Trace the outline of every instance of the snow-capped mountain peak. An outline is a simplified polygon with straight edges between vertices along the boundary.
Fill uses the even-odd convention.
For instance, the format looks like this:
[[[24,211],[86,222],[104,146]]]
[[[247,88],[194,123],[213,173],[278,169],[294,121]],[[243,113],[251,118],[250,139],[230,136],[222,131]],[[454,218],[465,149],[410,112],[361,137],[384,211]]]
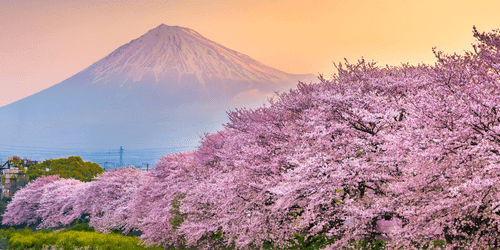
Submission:
[[[183,75],[194,75],[200,84],[206,89],[205,82],[210,79],[228,80],[240,82],[254,81],[276,83],[286,79],[292,79],[293,75],[269,67],[245,55],[225,47],[204,37],[195,31],[190,29],[177,26],[170,26],[162,24],[140,37],[122,46],[101,60],[86,69],[94,78],[94,83],[101,82],[105,84],[112,81],[120,83],[121,88],[127,83],[132,84],[141,80],[146,76],[154,76],[157,85],[163,77],[177,78],[177,84],[182,85],[181,79]],[[115,77],[121,75],[120,80]]]
[[[85,145],[91,148],[101,148],[105,145],[122,145],[127,148],[139,145],[155,148],[193,146],[199,141],[198,135],[207,132],[214,132],[227,122],[226,110],[238,107],[249,107],[265,100],[277,91],[285,91],[296,86],[297,81],[309,82],[318,79],[312,74],[299,75],[289,74],[269,67],[243,54],[236,52],[208,39],[191,29],[175,26],[169,26],[162,24],[119,48],[82,71],[51,87],[33,95],[0,108],[0,138],[2,142],[20,146],[13,149],[17,151],[24,146],[44,148],[73,148],[77,145]],[[150,159],[136,158],[139,164]],[[111,160],[94,159],[99,163]]]

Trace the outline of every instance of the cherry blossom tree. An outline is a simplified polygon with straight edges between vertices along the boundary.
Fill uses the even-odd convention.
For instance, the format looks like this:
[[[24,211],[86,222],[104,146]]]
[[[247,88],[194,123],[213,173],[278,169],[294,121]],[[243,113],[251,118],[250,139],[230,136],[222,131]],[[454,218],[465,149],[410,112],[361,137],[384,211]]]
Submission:
[[[27,186],[15,193],[11,201],[8,205],[6,211],[3,215],[3,219],[2,223],[6,225],[19,225],[25,223],[28,225],[36,223],[39,217],[37,213],[37,210],[39,206],[41,197],[44,192],[44,186],[57,181],[61,179],[57,176],[48,176],[46,177],[37,179],[33,182],[29,183]]]
[[[93,227],[98,231],[104,232],[108,232],[114,229],[120,230],[123,229],[125,233],[136,228],[136,224],[132,217],[131,209],[136,201],[136,197],[140,187],[147,184],[151,177],[144,174],[141,170],[130,168],[119,168],[104,173],[95,178],[90,184],[86,192],[80,195],[80,199],[86,203],[79,209],[80,214],[86,213],[90,214],[90,220],[89,225]]]
[[[461,55],[449,55],[433,50],[437,59],[435,65],[408,65],[378,67],[374,62],[336,63],[337,72],[332,79],[313,84],[299,83],[297,89],[281,93],[266,106],[255,109],[238,109],[228,112],[229,121],[220,132],[204,135],[197,151],[165,155],[153,171],[144,174],[136,170],[120,170],[104,173],[90,183],[84,184],[71,180],[41,178],[17,193],[4,216],[4,223],[17,224],[41,219],[43,227],[66,223],[83,213],[91,213],[91,225],[104,232],[114,229],[140,230],[142,239],[151,244],[170,246],[185,245],[211,249],[233,244],[240,249],[261,248],[265,242],[280,246],[290,245],[299,235],[311,238],[325,235],[331,242],[329,249],[347,247],[354,242],[370,243],[381,238],[388,239],[389,248],[417,248],[436,240],[444,242],[447,249],[491,249],[500,247],[500,150],[500,30],[480,34],[474,27],[473,34],[478,41],[473,50]],[[223,241],[218,240],[214,235],[222,236]]]
[[[283,245],[297,233],[312,235],[323,234],[339,239],[338,244],[346,244],[352,239],[368,238],[373,239],[377,233],[376,226],[377,218],[393,213],[385,202],[388,185],[397,175],[402,159],[391,157],[399,152],[400,148],[393,146],[392,140],[401,128],[400,124],[405,108],[393,100],[393,88],[401,88],[396,76],[414,77],[415,85],[422,84],[419,71],[409,66],[403,74],[395,69],[380,69],[363,61],[356,66],[348,64],[348,70],[340,69],[339,82],[326,82],[315,85],[300,84],[296,91],[280,95],[280,100],[269,107],[255,110],[240,110],[229,114],[231,122],[225,125],[226,131],[217,135],[223,142],[208,144],[219,145],[211,150],[205,149],[205,140],[197,153],[221,173],[211,175],[207,182],[220,183],[212,187],[217,190],[204,188],[192,194],[192,201],[199,200],[193,197],[219,192],[225,195],[225,201],[212,200],[207,203],[218,204],[212,208],[216,215],[213,224],[218,225],[229,239],[235,239],[236,245],[243,248],[253,244],[259,245],[267,239]],[[189,213],[198,209],[187,207],[185,212]],[[394,86],[388,86],[389,80],[395,81]],[[360,79],[351,79],[356,72]],[[207,141],[213,141],[212,137],[207,137]],[[186,223],[190,222],[189,215]]]
[[[408,165],[407,181],[394,190],[400,193],[399,202],[409,205],[399,207],[396,211],[407,219],[408,223],[396,240],[421,239],[428,234],[436,234],[436,238],[445,239],[449,246],[459,248],[499,247],[499,182],[498,126],[500,121],[497,111],[499,107],[499,75],[497,66],[500,62],[500,34],[498,30],[491,33],[479,33],[474,27],[474,35],[480,42],[474,46],[474,52],[468,52],[463,55],[446,55],[441,52],[435,52],[438,59],[436,65],[429,70],[430,84],[429,89],[414,99],[416,108],[421,111],[417,124],[424,129],[420,133],[428,138],[419,142],[422,147],[410,156],[414,163]]]
[[[41,177],[30,184],[14,197],[12,202],[7,206],[7,211],[4,215],[4,224],[13,225],[25,223],[35,223],[39,218],[41,222],[37,228],[49,228],[68,224],[79,218],[84,214],[90,214],[90,225],[99,231],[106,232],[115,229],[123,229],[127,232],[135,228],[135,223],[131,218],[130,209],[134,203],[136,194],[140,186],[147,182],[150,178],[138,170],[121,168],[113,171],[108,171],[100,175],[92,182],[81,182],[77,180],[60,178],[56,176]]]
[[[161,160],[149,174],[153,179],[141,187],[138,192],[138,196],[133,209],[134,220],[138,221],[137,227],[142,233],[141,238],[152,244],[162,244],[168,246],[177,246],[183,244],[187,237],[196,239],[189,242],[194,245],[197,240],[208,232],[216,231],[217,227],[200,223],[195,217],[210,216],[205,209],[206,204],[202,207],[196,209],[197,214],[191,213],[191,219],[194,223],[190,224],[190,228],[181,230],[185,225],[186,214],[180,210],[181,204],[193,191],[211,184],[205,182],[208,172],[204,172],[195,160],[193,152],[186,152],[164,156]],[[210,196],[215,194],[206,192],[204,196]],[[203,203],[201,199],[197,201]]]
[[[78,180],[61,178],[60,180],[46,184],[43,188],[43,193],[39,201],[39,205],[37,212],[38,217],[42,219],[41,223],[37,228],[44,228],[57,227],[68,224],[81,217],[81,213],[79,207],[85,202],[80,195],[86,193],[89,185],[89,183],[82,182]]]
[[[34,224],[40,220],[39,228],[55,227],[70,223],[81,216],[76,208],[82,201],[79,195],[86,192],[88,184],[72,179],[59,178],[59,176],[42,177],[32,182],[15,194],[11,203],[7,206],[7,210],[3,216],[3,224],[10,225],[16,225],[26,223],[29,225]]]
[[[210,149],[204,149],[204,141],[198,154],[220,172],[204,182],[220,183],[211,189],[202,189],[188,197],[200,197],[209,193],[223,193],[227,199],[222,203],[212,200],[215,221],[206,220],[203,224],[219,225],[229,239],[235,239],[238,246],[243,248],[267,240],[283,243],[297,232],[312,235],[323,233],[337,239],[334,246],[344,246],[351,240],[373,240],[379,232],[377,225],[390,219],[401,225],[387,234],[393,239],[394,246],[405,246],[434,239],[445,239],[449,247],[498,247],[498,159],[496,126],[500,120],[497,115],[498,105],[498,32],[483,35],[473,31],[480,43],[464,56],[437,54],[438,62],[432,67],[423,65],[379,68],[375,64],[362,61],[356,64],[339,65],[339,73],[335,79],[314,85],[299,85],[298,90],[280,95],[280,100],[269,107],[255,110],[240,110],[229,114],[231,122],[225,126],[226,131],[217,136],[224,139],[216,144],[209,140]],[[184,213],[196,212],[196,203],[189,204],[186,197]],[[185,227],[192,223],[188,214]]]

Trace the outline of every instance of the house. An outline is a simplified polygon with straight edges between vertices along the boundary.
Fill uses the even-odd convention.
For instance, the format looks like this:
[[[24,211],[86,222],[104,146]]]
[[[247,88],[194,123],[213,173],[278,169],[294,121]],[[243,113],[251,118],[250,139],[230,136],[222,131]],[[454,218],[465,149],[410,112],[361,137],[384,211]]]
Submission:
[[[1,197],[11,197],[16,191],[25,186],[28,182],[26,179],[24,174],[28,167],[33,166],[38,164],[38,161],[35,161],[27,159],[22,159],[18,156],[12,156],[14,157],[9,157],[7,161],[0,166],[1,176]]]

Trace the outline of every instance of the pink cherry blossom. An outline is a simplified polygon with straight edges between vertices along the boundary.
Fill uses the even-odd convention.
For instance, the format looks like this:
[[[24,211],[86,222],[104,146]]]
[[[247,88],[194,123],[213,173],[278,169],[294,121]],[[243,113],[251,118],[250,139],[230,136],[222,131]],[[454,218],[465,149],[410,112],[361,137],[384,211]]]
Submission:
[[[285,246],[298,234],[309,236],[325,235],[334,241],[326,249],[337,249],[348,246],[352,240],[372,242],[380,238],[388,238],[388,248],[411,248],[415,243],[425,244],[432,240],[443,240],[447,249],[490,249],[500,247],[500,88],[500,30],[480,34],[474,27],[473,34],[478,42],[469,53],[449,55],[433,50],[438,61],[433,65],[408,65],[378,67],[375,62],[340,63],[336,65],[338,71],[332,79],[313,84],[299,83],[297,89],[278,94],[278,98],[269,100],[269,105],[254,109],[238,109],[228,112],[229,122],[217,133],[205,134],[197,151],[165,155],[152,171],[146,174],[133,170],[119,170],[105,173],[88,184],[51,177],[41,178],[16,193],[4,216],[4,224],[34,223],[39,218],[44,226],[64,224],[84,213],[91,213],[91,225],[104,232],[116,228],[141,231],[143,240],[151,244],[170,246],[188,245],[207,249],[234,243],[238,249],[259,248],[264,241],[272,241],[278,246]],[[222,232],[223,242],[211,239],[210,233]]]

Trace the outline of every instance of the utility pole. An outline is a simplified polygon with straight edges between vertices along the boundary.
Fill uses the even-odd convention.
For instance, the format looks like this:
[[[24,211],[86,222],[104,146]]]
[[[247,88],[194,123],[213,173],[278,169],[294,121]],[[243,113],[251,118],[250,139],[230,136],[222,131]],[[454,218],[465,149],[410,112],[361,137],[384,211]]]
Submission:
[[[142,164],[147,166],[147,171],[149,171],[149,163],[144,163]]]
[[[123,154],[123,149],[121,145],[120,147],[120,167],[123,167],[123,156],[122,158]]]

